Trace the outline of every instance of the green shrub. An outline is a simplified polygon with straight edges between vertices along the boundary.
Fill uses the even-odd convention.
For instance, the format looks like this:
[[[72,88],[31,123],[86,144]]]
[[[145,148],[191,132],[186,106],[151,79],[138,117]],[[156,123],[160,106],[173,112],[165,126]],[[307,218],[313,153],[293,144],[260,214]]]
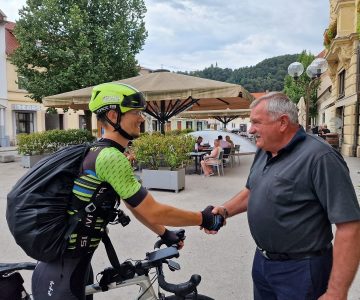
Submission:
[[[173,170],[181,167],[187,164],[190,160],[188,153],[194,150],[195,140],[192,136],[180,135],[164,135],[157,133],[142,135],[137,139],[133,141],[133,147],[137,160],[145,165],[148,169],[159,169],[159,167],[168,167]]]
[[[87,142],[91,142],[95,140],[95,139],[89,131],[81,129],[77,129],[61,130],[55,129],[57,130],[53,130],[42,132],[37,132],[29,134],[20,134],[17,136],[18,148],[18,153],[25,155],[33,155],[54,152],[62,147],[69,145],[80,144]]]
[[[324,46],[328,49],[330,47],[332,40],[336,37],[337,33],[337,20],[334,21],[334,22],[330,24],[328,29],[325,30],[324,37],[324,43],[323,41]]]
[[[36,133],[26,134],[20,134],[17,136],[18,146],[18,151],[20,154],[27,155],[31,155],[42,154],[46,152],[47,152],[48,144],[48,140],[46,135],[42,132],[34,132]]]

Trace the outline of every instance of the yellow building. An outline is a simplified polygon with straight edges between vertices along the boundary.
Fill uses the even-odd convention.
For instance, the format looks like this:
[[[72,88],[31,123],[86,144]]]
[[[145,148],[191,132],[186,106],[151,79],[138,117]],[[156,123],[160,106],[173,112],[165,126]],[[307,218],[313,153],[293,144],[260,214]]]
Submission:
[[[70,109],[66,112],[62,109],[57,109],[55,113],[47,113],[47,108],[41,104],[29,98],[28,93],[23,87],[23,78],[17,74],[16,67],[10,61],[10,56],[13,52],[18,47],[18,43],[13,33],[14,28],[16,24],[6,20],[6,16],[0,9],[0,106],[0,146],[5,146],[16,145],[16,136],[21,133],[27,133],[38,132],[55,129],[69,129],[86,128],[86,122],[83,110],[77,111]],[[96,130],[96,117],[93,115],[92,123],[94,132]]]
[[[11,64],[9,57],[18,46],[18,43],[13,33],[15,23],[6,20],[6,16],[0,9],[0,146],[16,145],[16,135],[20,133],[26,133],[37,132],[54,129],[86,128],[85,119],[83,111],[76,111],[70,110],[65,113],[62,109],[58,109],[56,114],[51,114],[47,113],[47,108],[28,97],[28,93],[23,87],[23,80],[25,79],[18,76],[15,66]],[[93,124],[96,124],[95,118]]]
[[[331,131],[337,131],[340,135],[340,145],[342,154],[349,156],[355,156],[360,157],[359,136],[359,118],[360,56],[358,29],[360,25],[359,13],[360,9],[360,0],[330,0],[330,22],[329,27],[324,35],[324,41],[327,46],[325,57],[329,64],[328,75],[331,82],[323,82],[319,95],[326,95],[319,100],[319,113],[320,121],[324,121],[328,123]],[[322,78],[327,80],[325,74]]]

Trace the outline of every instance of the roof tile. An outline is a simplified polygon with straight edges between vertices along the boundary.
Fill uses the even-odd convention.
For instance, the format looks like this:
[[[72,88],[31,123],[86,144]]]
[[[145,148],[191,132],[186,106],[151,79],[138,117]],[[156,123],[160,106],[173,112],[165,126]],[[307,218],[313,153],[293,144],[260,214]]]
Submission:
[[[19,44],[13,33],[16,23],[12,22],[7,22],[5,26],[5,32],[6,50],[6,55],[11,55],[14,51],[19,45]]]

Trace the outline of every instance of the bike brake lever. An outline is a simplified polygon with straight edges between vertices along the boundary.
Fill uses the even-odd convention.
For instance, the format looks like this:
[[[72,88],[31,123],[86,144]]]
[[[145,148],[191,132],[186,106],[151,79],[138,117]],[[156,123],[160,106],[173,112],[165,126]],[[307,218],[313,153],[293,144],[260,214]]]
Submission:
[[[172,271],[176,271],[181,269],[180,265],[176,262],[172,260],[171,261],[170,259],[165,262],[167,263],[170,270]]]

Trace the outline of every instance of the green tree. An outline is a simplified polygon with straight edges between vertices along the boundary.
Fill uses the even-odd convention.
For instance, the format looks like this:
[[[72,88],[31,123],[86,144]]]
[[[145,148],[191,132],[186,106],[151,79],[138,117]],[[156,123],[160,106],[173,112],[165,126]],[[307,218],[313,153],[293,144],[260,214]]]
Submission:
[[[306,74],[305,70],[304,72],[296,81],[290,76],[286,74],[284,81],[284,93],[287,94],[290,99],[296,103],[298,103],[301,97],[305,97],[306,91],[309,87],[311,88],[310,93],[310,100],[309,113],[310,117],[315,117],[317,114],[317,90],[321,81],[313,82],[310,87],[311,78]],[[310,52],[308,54],[305,49],[298,57],[297,61],[303,64],[304,70],[308,69],[307,68],[315,58]]]
[[[135,56],[141,49],[147,36],[145,25],[143,20],[146,9],[143,0],[47,0],[27,0],[26,5],[19,12],[20,17],[15,28],[15,35],[20,45],[10,59],[17,68],[18,73],[26,78],[25,88],[30,93],[29,97],[41,103],[43,97],[89,86],[104,82],[117,80],[128,77],[135,76],[138,72],[137,62]]]

